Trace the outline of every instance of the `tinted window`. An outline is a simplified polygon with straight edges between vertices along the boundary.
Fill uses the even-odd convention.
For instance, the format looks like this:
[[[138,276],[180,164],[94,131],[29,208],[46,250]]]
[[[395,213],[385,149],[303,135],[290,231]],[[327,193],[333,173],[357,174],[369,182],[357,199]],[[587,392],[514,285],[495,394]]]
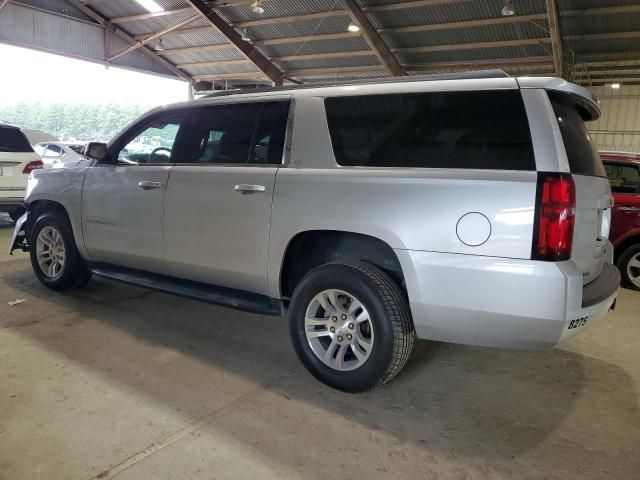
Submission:
[[[380,95],[328,98],[325,102],[328,123],[337,164],[349,166],[492,169],[536,170],[529,128],[523,102],[519,91],[485,91],[481,92],[448,92]]]
[[[268,103],[249,103],[214,106],[198,109],[195,114],[189,116],[182,146],[181,163],[233,164],[281,164],[289,102],[270,102]]]
[[[558,121],[559,126],[569,163],[571,172],[579,175],[606,176],[605,171],[596,148],[592,142],[583,119],[574,105],[567,103],[562,103],[564,98],[568,101],[570,97],[563,96],[550,99]]]
[[[33,150],[23,133],[18,128],[12,128],[0,127],[0,152],[33,152]]]
[[[606,163],[604,165],[613,193],[640,193],[640,172],[637,166],[633,165],[627,165],[610,163]]]
[[[274,164],[278,165],[282,163],[282,157],[285,140],[288,115],[290,102],[271,102],[263,104],[258,126],[252,142],[252,150],[249,159],[249,163],[258,164]]]

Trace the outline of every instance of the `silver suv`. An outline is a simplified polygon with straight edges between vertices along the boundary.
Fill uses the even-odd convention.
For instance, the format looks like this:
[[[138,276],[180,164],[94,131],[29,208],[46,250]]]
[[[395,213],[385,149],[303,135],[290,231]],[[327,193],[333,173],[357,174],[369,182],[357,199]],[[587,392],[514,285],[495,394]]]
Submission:
[[[603,167],[584,125],[599,116],[599,107],[587,90],[557,78],[512,78],[499,71],[470,74],[401,79],[319,87],[296,87],[233,93],[155,109],[136,121],[106,145],[92,142],[84,152],[93,160],[67,164],[62,168],[32,172],[25,201],[26,211],[17,223],[11,248],[29,249],[35,275],[49,288],[61,290],[83,286],[93,274],[253,312],[276,315],[288,312],[292,342],[303,364],[319,380],[344,391],[361,392],[387,382],[401,370],[409,358],[416,337],[484,346],[544,349],[578,333],[605,314],[614,304],[620,281],[608,235],[613,200]]]

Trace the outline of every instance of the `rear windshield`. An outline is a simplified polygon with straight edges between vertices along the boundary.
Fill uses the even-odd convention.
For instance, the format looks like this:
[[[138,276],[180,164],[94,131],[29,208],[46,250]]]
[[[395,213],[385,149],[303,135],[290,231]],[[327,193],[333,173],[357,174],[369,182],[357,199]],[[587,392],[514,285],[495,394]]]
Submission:
[[[571,171],[573,174],[606,177],[606,173],[596,147],[594,143],[592,142],[584,121],[579,112],[573,104],[562,102],[562,97],[551,98],[551,102],[555,113],[563,140]]]
[[[327,98],[324,103],[334,152],[337,164],[345,166],[491,169],[516,170],[536,170],[529,126],[520,91],[501,91],[441,92],[373,95]]]
[[[33,152],[33,150],[23,133],[19,129],[15,128],[0,127],[0,152]]]

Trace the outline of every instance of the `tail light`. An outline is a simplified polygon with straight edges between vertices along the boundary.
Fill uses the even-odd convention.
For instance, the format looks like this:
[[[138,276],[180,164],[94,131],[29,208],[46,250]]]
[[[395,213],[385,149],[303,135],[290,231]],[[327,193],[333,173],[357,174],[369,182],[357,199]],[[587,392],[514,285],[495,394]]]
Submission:
[[[533,259],[553,261],[560,261],[569,259],[572,251],[576,204],[575,185],[571,175],[563,173],[540,173],[538,179],[536,213],[532,254]]]
[[[24,174],[29,174],[34,170],[40,169],[44,168],[44,163],[40,160],[35,160],[37,161],[32,161],[27,164],[24,168],[22,172]]]

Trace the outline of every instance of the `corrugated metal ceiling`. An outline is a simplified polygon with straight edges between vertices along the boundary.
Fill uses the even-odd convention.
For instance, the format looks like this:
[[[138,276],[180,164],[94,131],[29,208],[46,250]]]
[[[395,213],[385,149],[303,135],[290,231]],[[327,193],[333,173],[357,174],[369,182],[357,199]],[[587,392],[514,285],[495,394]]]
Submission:
[[[410,64],[421,64],[420,68],[429,70],[429,63],[462,62],[459,68],[485,65],[494,61],[507,61],[512,70],[535,73],[540,71],[540,66],[514,65],[508,61],[528,57],[547,57],[551,66],[553,62],[551,43],[503,45],[494,42],[525,41],[550,38],[547,16],[533,20],[513,22],[500,16],[504,0],[444,0],[425,6],[379,10],[375,6],[405,3],[399,0],[357,0],[372,25],[382,32],[381,37],[408,72],[420,71]],[[347,12],[339,16],[305,19],[304,15],[341,10],[343,4],[337,0],[264,0],[265,13],[259,15],[251,10],[248,1],[241,4],[220,8],[216,11],[229,23],[264,21],[293,16],[297,17],[284,22],[267,23],[238,28],[238,32],[259,44],[258,49],[266,58],[320,54],[316,59],[294,59],[277,63],[289,75],[296,76],[295,70],[306,70],[303,81],[335,77],[336,73],[322,74],[322,68],[346,68],[351,78],[360,74],[349,70],[381,64],[375,53],[334,58],[331,53],[370,50],[369,45],[359,33],[347,38],[300,39],[300,37],[344,34],[351,20]],[[560,24],[569,76],[575,67],[603,69],[598,65],[585,67],[594,55],[616,54],[640,61],[640,34],[626,38],[590,38],[589,35],[640,31],[640,2],[631,0],[557,0],[561,13],[577,10],[628,7],[632,9],[617,13],[601,10],[589,14],[560,16]],[[226,61],[246,58],[231,44],[228,49],[204,49],[194,52],[193,47],[205,47],[229,42],[225,36],[213,28],[192,32],[194,28],[211,26],[206,19],[200,17],[193,22],[163,36],[161,50],[156,40],[149,45],[159,55],[174,64]],[[162,31],[195,14],[189,12],[121,22],[118,27],[133,36],[142,36]],[[133,0],[103,0],[90,5],[92,9],[109,19],[145,14],[146,10]],[[225,75],[258,71],[251,62],[234,65],[210,65],[185,69],[189,75]],[[14,0],[19,3],[86,19],[82,13],[65,0]],[[546,0],[513,0],[517,16],[546,14]],[[433,27],[421,31],[399,32],[393,30],[404,27],[417,27],[480,20],[497,20],[491,24]],[[184,0],[155,0],[166,10],[186,8],[190,4]],[[404,52],[403,48],[440,46],[447,48],[426,52]],[[262,41],[289,39],[286,43],[262,45]],[[477,43],[483,43],[482,48],[466,48]],[[362,71],[365,76],[385,74]]]

